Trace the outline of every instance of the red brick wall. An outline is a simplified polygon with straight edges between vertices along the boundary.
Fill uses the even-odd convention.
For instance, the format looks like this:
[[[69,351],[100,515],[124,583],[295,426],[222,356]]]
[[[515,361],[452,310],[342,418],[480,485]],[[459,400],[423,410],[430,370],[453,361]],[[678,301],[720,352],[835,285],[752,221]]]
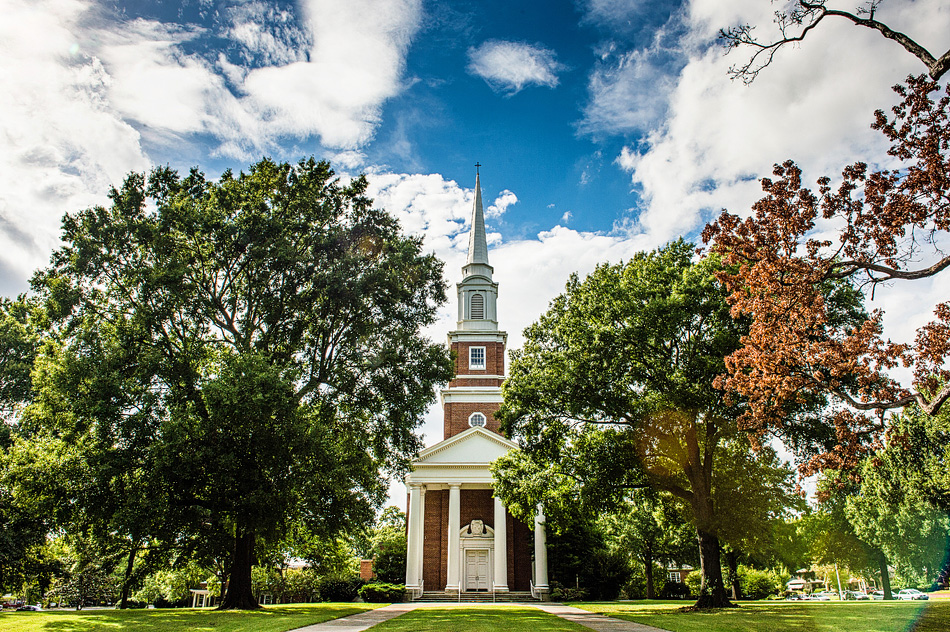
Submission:
[[[423,570],[424,590],[443,590],[447,582],[448,520],[448,490],[435,490],[426,492],[425,504]],[[507,582],[510,590],[528,591],[531,577],[531,562],[533,545],[531,528],[508,513],[506,520],[507,527],[508,569]],[[491,490],[464,490],[460,490],[460,529],[477,518],[494,529],[494,501]]]
[[[451,345],[456,361],[455,371],[456,375],[505,375],[505,345],[500,342],[456,342]],[[486,347],[486,370],[473,370],[469,368],[469,350],[471,346]]]
[[[448,438],[469,429],[468,419],[473,412],[482,412],[487,419],[485,428],[500,434],[500,423],[494,419],[494,413],[500,407],[499,403],[484,402],[480,403],[464,402],[450,402],[445,404],[443,408],[444,418],[444,438]]]
[[[360,560],[360,568],[359,575],[364,581],[368,581],[372,579],[375,575],[373,568],[374,560]]]
[[[425,590],[444,590],[447,580],[446,560],[447,542],[448,490],[426,491],[425,500],[424,538],[423,553],[423,581]]]

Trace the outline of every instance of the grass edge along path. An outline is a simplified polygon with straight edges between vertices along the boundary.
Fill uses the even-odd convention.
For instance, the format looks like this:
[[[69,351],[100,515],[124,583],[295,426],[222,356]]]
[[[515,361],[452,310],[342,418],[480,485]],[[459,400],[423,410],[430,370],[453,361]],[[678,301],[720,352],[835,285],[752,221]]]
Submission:
[[[219,611],[212,609],[168,609],[118,610],[113,609],[73,611],[55,610],[40,612],[0,612],[0,629],[4,632],[179,632],[183,630],[202,632],[282,632],[371,610],[388,604],[350,603],[315,603],[311,604],[287,604],[267,606],[255,611]]]
[[[499,606],[490,604],[461,607],[421,607],[375,626],[369,632],[496,632],[500,630],[507,632],[591,632],[590,629],[529,606]]]
[[[631,602],[577,603],[572,605],[593,612],[616,618],[661,628],[674,632],[732,632],[742,630],[807,630],[811,632],[946,632],[950,627],[950,601],[878,602],[792,602],[774,601],[740,602],[740,608],[716,610],[708,612],[679,612],[688,602],[644,601]]]

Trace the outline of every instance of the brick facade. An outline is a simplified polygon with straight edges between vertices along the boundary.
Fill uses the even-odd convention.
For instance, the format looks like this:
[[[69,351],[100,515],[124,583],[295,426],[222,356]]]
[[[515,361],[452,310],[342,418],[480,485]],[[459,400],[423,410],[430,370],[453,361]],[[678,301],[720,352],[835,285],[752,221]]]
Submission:
[[[498,410],[501,404],[488,402],[449,402],[444,405],[444,437],[448,438],[469,429],[469,417],[475,412],[480,412],[486,416],[486,429],[500,434],[500,424],[494,417],[494,412]]]
[[[500,342],[456,342],[451,345],[455,358],[455,375],[490,375],[501,376],[505,375],[505,345]],[[485,347],[486,355],[485,370],[474,370],[469,367],[469,347]],[[449,386],[457,386],[454,381]],[[489,385],[484,382],[478,385]]]
[[[447,583],[448,519],[448,490],[433,490],[426,493],[425,504],[423,560],[423,582],[426,590],[442,590]],[[508,569],[507,584],[511,591],[526,591],[530,589],[533,539],[531,527],[506,513]],[[461,489],[460,494],[460,528],[477,519],[482,520],[486,526],[494,528],[494,502],[491,490]]]

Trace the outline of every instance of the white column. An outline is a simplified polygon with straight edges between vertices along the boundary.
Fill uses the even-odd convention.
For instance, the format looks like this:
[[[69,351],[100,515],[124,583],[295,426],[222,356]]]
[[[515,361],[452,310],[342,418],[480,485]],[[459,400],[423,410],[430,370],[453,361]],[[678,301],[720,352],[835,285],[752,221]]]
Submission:
[[[507,539],[506,510],[500,499],[496,496],[494,499],[494,559],[493,590],[497,592],[508,592],[507,577]]]
[[[406,588],[411,591],[418,590],[420,582],[419,565],[418,561],[421,556],[421,551],[418,541],[418,534],[423,528],[420,484],[408,483],[409,491],[408,524],[407,543]]]
[[[460,588],[460,492],[460,484],[449,484],[448,516],[448,527],[447,576],[447,583],[445,587],[445,592],[458,592]]]
[[[535,589],[541,592],[545,593],[549,592],[548,577],[546,540],[545,519],[541,505],[539,503],[535,517],[534,529],[535,559]]]

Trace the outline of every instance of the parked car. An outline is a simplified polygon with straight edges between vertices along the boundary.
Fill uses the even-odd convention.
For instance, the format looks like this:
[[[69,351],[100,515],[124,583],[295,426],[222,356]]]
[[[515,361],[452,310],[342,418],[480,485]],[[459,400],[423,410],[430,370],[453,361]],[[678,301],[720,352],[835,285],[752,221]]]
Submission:
[[[915,589],[903,589],[896,593],[895,598],[899,600],[928,600],[930,596]]]
[[[881,590],[877,590],[870,593],[870,596],[872,600],[883,600],[884,598],[884,592]]]
[[[786,600],[794,601],[799,600],[808,600],[808,596],[802,593],[790,593],[786,598]]]
[[[40,611],[43,609],[39,606],[35,605],[28,605],[30,604],[21,606],[16,609],[18,611]]]
[[[844,598],[847,600],[869,600],[870,596],[866,593],[862,591],[845,591]]]
[[[814,593],[810,595],[809,600],[822,601],[830,601],[831,597],[824,591],[822,592]]]

